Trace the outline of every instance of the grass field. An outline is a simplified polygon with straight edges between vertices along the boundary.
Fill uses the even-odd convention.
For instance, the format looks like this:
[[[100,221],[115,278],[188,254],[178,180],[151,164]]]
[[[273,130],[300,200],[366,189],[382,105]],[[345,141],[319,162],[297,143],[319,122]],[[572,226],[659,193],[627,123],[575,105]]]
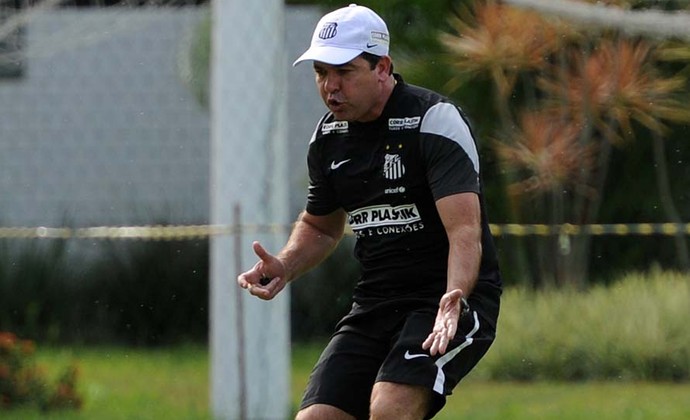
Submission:
[[[172,349],[158,350],[136,350],[125,348],[119,348],[37,349],[37,363],[46,370],[48,377],[52,379],[63,368],[73,361],[78,364],[80,373],[78,389],[84,400],[84,407],[79,411],[55,411],[50,413],[49,419],[210,419],[208,407],[208,359],[205,348],[198,346],[186,346]],[[36,409],[0,411],[0,418],[17,419],[45,419],[44,415]]]
[[[475,371],[460,384],[437,419],[447,420],[464,418],[481,419],[690,419],[690,330],[686,327],[689,317],[690,276],[660,272],[650,275],[630,275],[608,287],[593,287],[584,292],[569,290],[548,290],[536,292],[518,288],[506,290],[497,341]],[[209,419],[209,357],[205,346],[193,345],[159,349],[139,349],[106,347],[50,348],[38,345],[37,361],[53,378],[74,360],[80,367],[78,390],[85,402],[81,411],[50,412],[49,419]],[[292,351],[292,410],[296,409],[310,371],[324,343],[294,345]],[[0,410],[0,419],[46,419],[37,409]]]
[[[184,346],[170,349],[150,350],[138,350],[119,348],[39,349],[37,362],[52,374],[75,359],[82,370],[78,386],[85,399],[84,407],[78,412],[63,411],[51,413],[49,419],[211,419],[208,409],[208,355],[203,346]],[[568,383],[540,382],[528,383],[487,381],[470,377],[458,387],[444,411],[435,418],[448,420],[462,418],[483,419],[690,419],[690,384],[635,382],[620,382]],[[293,348],[292,396],[293,406],[297,404],[312,365],[318,355],[320,345],[300,345]],[[35,409],[0,411],[0,419],[42,419],[47,418]]]
[[[472,419],[608,419],[690,419],[690,383],[681,384],[642,382],[587,382],[581,383],[559,382],[504,382],[488,381],[474,378],[485,376],[480,373],[469,377],[458,386],[445,407],[435,418],[443,420]],[[321,345],[309,345],[293,349],[293,368],[292,377],[293,389],[304,389],[311,366],[318,356]],[[292,395],[295,399],[300,395]]]

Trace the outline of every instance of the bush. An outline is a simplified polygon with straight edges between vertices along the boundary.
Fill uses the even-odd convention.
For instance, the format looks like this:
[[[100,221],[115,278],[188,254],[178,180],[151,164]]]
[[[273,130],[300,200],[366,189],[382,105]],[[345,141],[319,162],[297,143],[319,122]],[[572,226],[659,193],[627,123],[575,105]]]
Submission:
[[[687,327],[687,321],[690,317],[690,276],[667,272],[656,272],[650,275],[630,274],[608,287],[596,286],[585,292],[570,290],[557,290],[533,291],[523,288],[508,289],[504,295],[499,323],[497,340],[478,370],[490,379],[519,380],[592,380],[605,379],[683,381],[690,380],[690,331]]]
[[[52,333],[56,327],[63,308],[68,308],[73,302],[71,293],[74,289],[69,271],[67,264],[68,251],[67,242],[63,240],[44,242],[36,240],[1,240],[0,245],[0,330],[13,331],[25,337],[42,338]]]
[[[76,387],[78,372],[76,365],[69,366],[60,377],[54,387],[49,386],[42,371],[35,364],[33,360],[35,346],[32,341],[18,339],[14,334],[6,332],[0,332],[0,408],[5,409],[15,408],[21,406],[36,406],[44,410],[65,409],[79,409],[82,404],[82,398],[76,393]]]
[[[101,258],[91,266],[86,275],[91,285],[82,300],[85,312],[98,321],[89,332],[91,341],[116,340],[138,345],[161,345],[192,341],[205,341],[208,333],[209,251],[207,240],[193,241],[125,242],[109,242],[104,245],[106,258]],[[108,333],[99,333],[99,328]]]
[[[93,242],[57,240],[0,241],[0,330],[9,330],[29,338],[53,342],[106,343],[121,343],[143,345],[157,345],[199,340],[206,340],[208,332],[208,240],[147,242],[141,241],[101,241]]]
[[[345,237],[331,256],[301,278],[291,284],[291,331],[293,340],[310,341],[329,336],[333,333],[336,323],[350,310],[352,303],[351,296],[359,275],[359,266],[352,255],[354,243],[354,237]]]

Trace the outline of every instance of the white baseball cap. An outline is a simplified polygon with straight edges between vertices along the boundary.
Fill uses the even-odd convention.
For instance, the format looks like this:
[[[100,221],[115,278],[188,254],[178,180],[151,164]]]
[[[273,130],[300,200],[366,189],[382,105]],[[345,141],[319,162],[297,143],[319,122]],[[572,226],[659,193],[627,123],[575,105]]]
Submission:
[[[388,55],[390,39],[386,24],[377,14],[367,7],[350,4],[349,6],[331,12],[322,17],[316,27],[312,37],[310,48],[294,62],[293,66],[308,60],[318,61],[334,65],[340,65],[348,62],[355,58],[363,52],[367,52],[379,56]]]

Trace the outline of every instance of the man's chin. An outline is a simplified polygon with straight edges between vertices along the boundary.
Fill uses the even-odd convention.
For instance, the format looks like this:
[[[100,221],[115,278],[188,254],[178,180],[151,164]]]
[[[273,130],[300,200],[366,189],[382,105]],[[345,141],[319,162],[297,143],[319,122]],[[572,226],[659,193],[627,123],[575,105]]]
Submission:
[[[338,111],[331,109],[330,111],[334,116],[336,120],[343,121],[347,121],[349,120],[349,116],[347,112],[342,111]]]

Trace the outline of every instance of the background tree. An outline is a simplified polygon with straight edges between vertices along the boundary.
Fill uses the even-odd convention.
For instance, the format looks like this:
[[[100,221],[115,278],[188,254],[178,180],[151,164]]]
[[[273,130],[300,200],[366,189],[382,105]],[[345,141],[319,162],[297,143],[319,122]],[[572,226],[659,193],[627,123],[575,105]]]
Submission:
[[[511,214],[518,222],[536,222],[585,224],[597,222],[605,188],[613,147],[622,147],[636,138],[635,133],[644,128],[651,133],[656,144],[663,145],[661,136],[667,132],[663,121],[690,122],[690,113],[678,97],[686,92],[687,78],[682,74],[666,76],[658,65],[658,57],[664,55],[666,44],[652,40],[628,37],[614,30],[589,35],[559,20],[547,19],[533,12],[518,9],[493,1],[476,1],[472,10],[464,9],[453,20],[454,31],[441,37],[451,56],[451,63],[459,74],[450,80],[450,88],[488,76],[492,87],[495,112],[499,117],[493,133],[495,149],[505,173],[511,205]],[[585,235],[571,237],[564,234],[535,241],[527,252],[533,258],[517,260],[527,265],[535,284],[583,284],[587,278],[591,238]],[[679,220],[665,176],[663,149],[656,146],[654,156],[661,191],[671,220]],[[682,237],[677,242],[680,265],[687,265],[687,250]]]

